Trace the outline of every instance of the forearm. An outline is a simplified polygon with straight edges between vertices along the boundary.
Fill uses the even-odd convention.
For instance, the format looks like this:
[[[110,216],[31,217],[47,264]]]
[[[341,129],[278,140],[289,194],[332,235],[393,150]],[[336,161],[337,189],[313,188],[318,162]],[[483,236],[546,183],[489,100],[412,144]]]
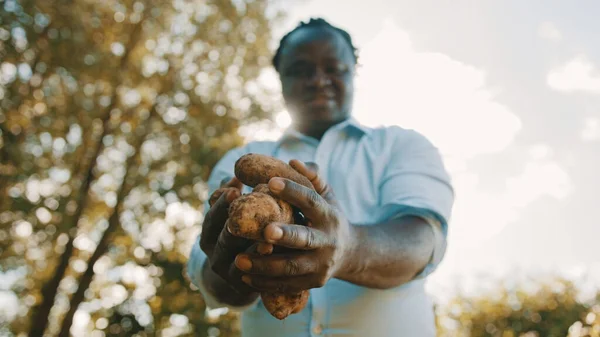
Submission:
[[[383,289],[391,288],[405,283],[413,279],[418,273],[422,271],[431,259],[435,244],[435,239],[433,229],[424,219],[416,217],[403,217],[392,222],[375,225],[367,225],[363,226],[357,225],[352,226],[351,243],[345,255],[343,264],[335,277],[364,287]]]
[[[241,293],[237,291],[232,287],[222,278],[214,272],[212,271],[207,262],[205,262],[202,267],[202,278],[205,288],[220,302],[233,307],[242,307],[251,304],[258,297],[258,293]]]

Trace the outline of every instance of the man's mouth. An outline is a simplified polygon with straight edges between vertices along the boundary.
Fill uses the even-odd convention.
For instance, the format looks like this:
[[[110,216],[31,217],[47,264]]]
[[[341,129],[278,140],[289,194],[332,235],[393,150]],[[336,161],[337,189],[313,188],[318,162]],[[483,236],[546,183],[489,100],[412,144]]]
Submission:
[[[319,102],[333,100],[335,99],[335,93],[331,92],[317,92],[317,93],[307,96],[307,97],[306,101],[313,102]]]

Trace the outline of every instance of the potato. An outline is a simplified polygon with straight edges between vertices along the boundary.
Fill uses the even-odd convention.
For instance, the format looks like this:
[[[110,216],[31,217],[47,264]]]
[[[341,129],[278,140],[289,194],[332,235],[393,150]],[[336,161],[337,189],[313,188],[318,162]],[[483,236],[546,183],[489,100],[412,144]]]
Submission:
[[[254,187],[260,184],[267,184],[271,178],[276,177],[286,178],[309,188],[313,189],[313,186],[309,179],[296,171],[288,164],[278,159],[269,156],[258,154],[250,153],[244,155],[237,160],[234,169],[235,174],[238,179],[247,186]]]
[[[246,154],[236,162],[234,170],[236,177],[244,184],[253,188],[253,192],[241,196],[232,202],[229,209],[229,215],[228,228],[232,234],[260,242],[257,249],[258,253],[265,255],[275,252],[288,250],[288,248],[280,247],[275,248],[264,243],[263,231],[267,225],[274,222],[287,223],[295,223],[293,208],[289,203],[279,199],[271,193],[267,184],[272,177],[280,177],[285,178],[312,189],[314,188],[310,180],[296,171],[288,164],[275,158],[258,154]],[[279,293],[260,293],[266,309],[276,318],[282,320],[292,314],[300,312],[306,305],[308,301],[309,291],[303,291],[295,294]]]
[[[288,223],[293,223],[294,219],[291,205],[284,201],[276,199],[270,194],[259,192],[255,189],[252,193],[246,194],[241,196],[232,202],[229,209],[229,224],[228,228],[231,233],[237,236],[259,241],[263,240],[263,230],[269,224],[275,222]],[[268,189],[265,184],[257,186],[265,186],[261,190]]]
[[[272,293],[262,293],[261,296],[265,307],[275,318],[282,320],[292,314],[300,312],[306,305],[308,301],[309,291],[304,291],[296,294]]]

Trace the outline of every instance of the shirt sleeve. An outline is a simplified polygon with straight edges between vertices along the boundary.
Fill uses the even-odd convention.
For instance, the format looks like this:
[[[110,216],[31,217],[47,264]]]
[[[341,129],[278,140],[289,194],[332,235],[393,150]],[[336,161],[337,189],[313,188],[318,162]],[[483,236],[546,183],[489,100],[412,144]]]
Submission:
[[[226,308],[238,311],[242,311],[252,306],[255,303],[240,307],[234,307],[219,301],[215,296],[208,288],[204,282],[202,275],[202,269],[207,259],[206,255],[200,248],[199,244],[201,233],[195,241],[189,256],[187,264],[187,273],[192,283],[198,288],[204,299],[207,307],[211,309]],[[234,175],[234,166],[235,162],[243,153],[239,147],[230,151],[216,164],[211,173],[208,180],[208,195],[210,196],[214,191],[220,187],[221,183],[224,179],[231,179]],[[208,197],[204,204],[204,214],[205,216],[209,208]]]
[[[445,255],[448,226],[454,200],[454,190],[438,149],[424,136],[414,131],[391,129],[398,132],[393,132],[390,142],[392,146],[387,164],[380,188],[383,217],[390,219],[406,216],[417,216],[426,220],[433,230],[435,238],[435,244],[432,256],[427,266],[416,277],[417,279],[426,277],[434,271]]]

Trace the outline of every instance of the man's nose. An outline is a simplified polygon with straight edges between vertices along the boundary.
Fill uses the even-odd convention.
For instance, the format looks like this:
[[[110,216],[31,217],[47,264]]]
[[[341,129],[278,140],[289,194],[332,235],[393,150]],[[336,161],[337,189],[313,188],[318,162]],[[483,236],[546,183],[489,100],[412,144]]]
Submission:
[[[316,69],[313,75],[310,79],[310,84],[318,87],[322,87],[327,86],[331,84],[331,79],[326,72],[321,69]]]

